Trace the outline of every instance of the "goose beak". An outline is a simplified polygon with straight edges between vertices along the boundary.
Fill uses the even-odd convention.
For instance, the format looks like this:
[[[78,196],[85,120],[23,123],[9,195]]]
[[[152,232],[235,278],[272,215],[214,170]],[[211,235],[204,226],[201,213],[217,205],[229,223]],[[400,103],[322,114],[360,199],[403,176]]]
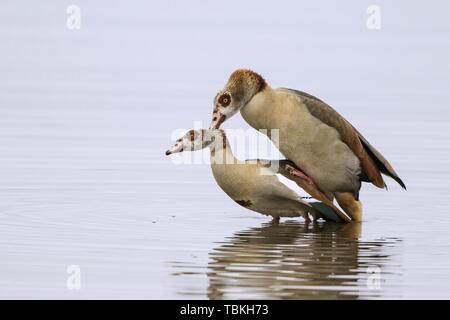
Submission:
[[[173,147],[169,149],[165,152],[166,156],[168,156],[174,153],[178,153],[183,151],[183,145],[180,143],[178,143],[173,146]]]
[[[219,115],[214,119],[212,121],[210,125],[209,129],[219,129],[221,124],[226,120],[227,116],[219,113]]]

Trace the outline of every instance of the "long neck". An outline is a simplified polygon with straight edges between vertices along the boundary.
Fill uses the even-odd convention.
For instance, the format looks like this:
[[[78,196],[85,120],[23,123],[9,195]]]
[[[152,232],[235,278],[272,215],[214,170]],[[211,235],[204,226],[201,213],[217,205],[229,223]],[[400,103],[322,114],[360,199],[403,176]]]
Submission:
[[[245,121],[254,128],[258,130],[261,129],[272,129],[269,127],[270,123],[269,120],[274,112],[276,112],[273,106],[274,96],[274,91],[269,85],[265,89],[255,95],[241,110],[241,114]]]
[[[232,153],[230,145],[226,136],[224,132],[220,130],[215,130],[213,134],[214,140],[209,147],[210,147],[211,159],[211,164],[232,164],[237,162],[237,160]]]

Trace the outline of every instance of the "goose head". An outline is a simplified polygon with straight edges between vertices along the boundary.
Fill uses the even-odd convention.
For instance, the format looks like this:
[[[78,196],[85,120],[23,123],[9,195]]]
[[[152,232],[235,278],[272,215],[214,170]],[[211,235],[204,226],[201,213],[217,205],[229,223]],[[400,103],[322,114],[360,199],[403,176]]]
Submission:
[[[217,93],[214,99],[214,107],[212,116],[212,120],[210,125],[210,129],[218,129],[223,122],[230,118],[249,102],[253,97],[255,95],[264,89],[267,85],[264,79],[258,73],[245,69],[238,69],[231,74],[227,83],[223,89]]]
[[[195,130],[191,129],[183,137],[179,138],[171,148],[166,151],[166,155],[170,155],[170,154],[188,151],[194,151],[203,149],[211,145],[214,141],[219,140],[216,138],[224,136],[224,132],[221,130],[204,130],[206,129]]]

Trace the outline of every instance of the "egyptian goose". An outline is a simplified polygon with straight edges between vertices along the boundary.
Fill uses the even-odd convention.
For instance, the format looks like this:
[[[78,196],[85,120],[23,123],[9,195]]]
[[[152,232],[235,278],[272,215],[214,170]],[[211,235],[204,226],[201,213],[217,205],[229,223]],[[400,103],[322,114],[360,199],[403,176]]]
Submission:
[[[246,208],[270,216],[277,220],[281,217],[293,217],[302,216],[306,222],[310,221],[308,213],[316,220],[321,217],[327,220],[332,220],[338,222],[347,222],[352,221],[341,211],[322,193],[316,187],[306,175],[291,162],[287,160],[276,161],[256,160],[240,161],[234,157],[224,130],[189,130],[182,138],[178,139],[173,147],[166,151],[166,155],[182,152],[199,150],[209,147],[211,156],[211,165],[213,176],[220,187],[233,201]],[[295,192],[279,180],[276,174],[280,174],[294,181],[313,197],[325,203],[307,203]]]
[[[344,118],[328,104],[309,94],[295,90],[283,88],[273,89],[267,83],[259,74],[249,70],[240,69],[233,72],[224,88],[217,94],[214,100],[213,116],[210,128],[218,129],[222,123],[239,111],[245,120],[254,128],[258,130],[264,129],[269,133],[274,129],[279,129],[278,141],[272,140],[284,156],[291,161],[312,179],[320,191],[324,193],[331,202],[335,198],[344,211],[349,214],[354,221],[362,221],[362,206],[359,200],[359,192],[361,185],[361,181],[370,182],[380,188],[386,187],[382,173],[394,179],[405,189],[407,188],[388,161]]]

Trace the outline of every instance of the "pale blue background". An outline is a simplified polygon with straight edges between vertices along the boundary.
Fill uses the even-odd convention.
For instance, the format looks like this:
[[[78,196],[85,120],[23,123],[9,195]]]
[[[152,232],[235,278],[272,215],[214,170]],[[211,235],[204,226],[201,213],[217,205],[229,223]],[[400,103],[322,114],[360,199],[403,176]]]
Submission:
[[[268,219],[239,208],[218,189],[207,166],[177,166],[164,156],[173,129],[192,127],[194,119],[209,123],[213,97],[232,71],[239,67],[251,68],[263,75],[271,85],[293,87],[313,94],[328,102],[354,124],[392,163],[409,187],[405,193],[391,180],[389,193],[365,184],[361,195],[366,213],[360,241],[390,238],[400,239],[389,261],[381,296],[407,298],[450,298],[450,247],[448,203],[449,179],[450,29],[449,6],[447,1],[376,1],[382,11],[381,31],[366,29],[366,9],[373,1],[22,1],[3,1],[0,7],[0,298],[207,298],[209,253],[219,243],[241,230],[259,226]],[[83,287],[78,291],[66,290],[66,267],[71,264],[81,265]],[[81,30],[66,29],[66,8],[70,3],[81,7]],[[237,116],[225,124],[225,128],[249,128],[242,119]],[[243,289],[230,292],[230,297],[262,297],[257,293]],[[182,271],[197,271],[189,276],[174,275],[180,264]],[[351,285],[356,292],[364,287],[364,281]]]

